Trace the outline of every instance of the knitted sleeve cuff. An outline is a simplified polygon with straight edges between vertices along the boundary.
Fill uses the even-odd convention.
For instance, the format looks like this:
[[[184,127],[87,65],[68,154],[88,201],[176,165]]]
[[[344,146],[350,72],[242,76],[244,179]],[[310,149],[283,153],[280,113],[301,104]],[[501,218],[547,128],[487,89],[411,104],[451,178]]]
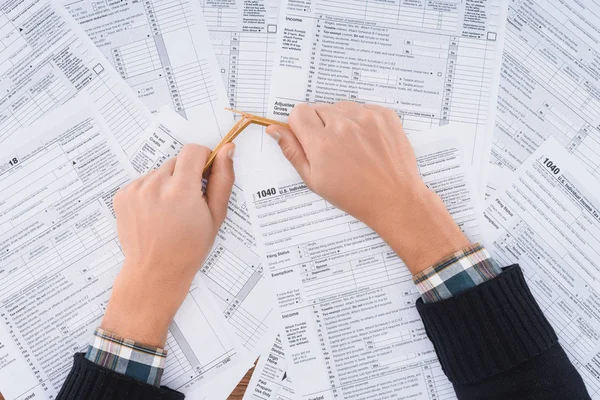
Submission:
[[[181,393],[165,387],[157,387],[140,381],[128,376],[100,366],[85,358],[84,353],[77,353],[74,357],[74,363],[58,395],[57,400],[85,399],[90,400],[102,400],[126,398],[130,400],[183,400],[185,396]]]
[[[433,343],[444,372],[454,384],[470,384],[508,370],[539,355],[558,341],[556,334],[536,302],[525,281],[522,271],[517,264],[504,269],[501,274],[457,296],[431,303],[424,303],[421,298],[417,302],[417,307],[425,326],[428,337]]]

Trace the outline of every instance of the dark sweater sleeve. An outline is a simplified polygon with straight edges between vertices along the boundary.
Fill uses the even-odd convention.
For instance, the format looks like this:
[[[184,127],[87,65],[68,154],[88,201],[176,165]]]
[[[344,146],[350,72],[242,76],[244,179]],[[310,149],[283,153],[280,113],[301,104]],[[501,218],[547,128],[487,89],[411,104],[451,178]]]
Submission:
[[[421,299],[416,303],[427,333],[434,346],[444,372],[453,384],[458,397],[462,400],[479,399],[589,399],[585,384],[558,342],[558,338],[530,291],[519,266],[514,265],[507,268],[498,276],[455,297],[432,303],[424,303]]]
[[[56,400],[119,400],[123,399],[132,400],[181,400],[185,397],[182,393],[174,391],[166,387],[158,387],[142,382],[108,369],[102,367],[86,359],[83,353],[77,353],[74,357],[74,363],[58,395]]]

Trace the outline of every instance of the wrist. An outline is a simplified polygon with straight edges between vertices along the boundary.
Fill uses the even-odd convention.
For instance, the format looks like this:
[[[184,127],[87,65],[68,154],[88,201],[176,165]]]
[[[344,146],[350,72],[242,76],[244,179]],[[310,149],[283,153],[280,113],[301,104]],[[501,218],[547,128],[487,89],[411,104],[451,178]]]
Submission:
[[[433,265],[449,255],[469,245],[469,241],[452,218],[441,199],[432,191],[421,183],[412,186],[408,189],[398,191],[401,195],[392,196],[387,207],[381,207],[376,221],[371,226],[392,248],[404,262],[413,275]]]
[[[105,314],[100,326],[104,330],[127,339],[153,346],[163,348],[165,345],[169,327],[180,303],[176,301],[174,293],[150,282],[142,277],[136,277],[124,267],[116,278]]]

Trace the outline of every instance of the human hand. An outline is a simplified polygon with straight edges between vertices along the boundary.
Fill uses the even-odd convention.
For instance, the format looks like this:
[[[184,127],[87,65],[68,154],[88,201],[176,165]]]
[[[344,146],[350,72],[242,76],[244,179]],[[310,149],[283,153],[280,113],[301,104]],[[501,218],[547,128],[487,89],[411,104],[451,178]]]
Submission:
[[[396,251],[413,273],[419,272],[470,243],[452,219],[440,198],[425,186],[419,174],[414,152],[397,114],[391,110],[379,106],[342,102],[337,104],[297,105],[291,113],[288,122],[291,129],[275,125],[269,126],[266,132],[277,140],[284,154],[310,189],[334,205],[369,225]]]
[[[217,155],[209,177],[206,195],[202,193],[202,172],[211,149],[197,145],[185,145],[176,158],[169,159],[159,168],[136,180],[118,192],[114,199],[118,233],[125,258],[124,266],[116,278],[111,296],[101,328],[123,337],[159,347],[164,347],[168,328],[176,312],[186,296],[194,277],[210,250],[220,227],[226,216],[234,178],[232,159],[234,144],[227,144]]]

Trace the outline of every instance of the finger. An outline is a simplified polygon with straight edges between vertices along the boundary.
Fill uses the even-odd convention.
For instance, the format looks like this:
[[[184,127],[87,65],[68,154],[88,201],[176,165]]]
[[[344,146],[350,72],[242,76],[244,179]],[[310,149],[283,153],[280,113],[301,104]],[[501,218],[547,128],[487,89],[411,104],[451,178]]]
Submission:
[[[173,175],[177,159],[177,157],[172,157],[166,161],[157,169],[159,174],[169,175]]]
[[[364,111],[364,108],[362,104],[357,103],[349,101],[341,101],[334,104],[335,109],[336,109],[343,112],[344,113],[350,113],[350,114],[358,112]]]
[[[374,104],[363,104],[362,107],[370,110],[379,111],[388,110],[387,108]]]
[[[343,118],[351,120],[358,123],[359,125],[364,124],[368,125],[376,123],[377,119],[384,116],[383,110],[385,110],[382,106],[377,109],[370,109],[362,104],[346,101],[335,103],[335,107],[339,114]]]
[[[196,144],[186,144],[178,154],[173,174],[174,177],[186,180],[201,182],[204,167],[211,152],[209,148]]]
[[[149,171],[146,174],[139,178],[138,177],[139,182],[138,187],[144,187],[146,186],[154,180],[153,178],[157,172],[157,169],[153,169]]]
[[[390,117],[395,120],[400,120],[398,113],[395,110],[381,106],[373,104],[364,104],[362,107],[368,110],[377,112],[387,117]]]
[[[125,190],[127,186],[124,187],[118,190],[113,198],[113,208],[116,214],[120,214],[124,209],[126,204],[127,204],[127,194],[126,190]]]
[[[132,192],[138,190],[143,184],[146,179],[147,175],[142,175],[127,184],[123,189]]]
[[[323,131],[324,127],[324,124],[314,108],[307,104],[297,104],[290,114],[288,121],[289,125],[299,141],[305,146],[310,137]]]
[[[221,148],[214,161],[208,180],[208,184],[206,193],[208,206],[210,210],[216,225],[220,226],[223,222],[227,214],[228,204],[235,178],[233,166],[233,155],[235,148],[234,143],[229,143]]]
[[[156,192],[165,184],[167,180],[171,178],[170,174],[161,170],[162,166],[161,167],[154,169],[150,171],[144,176],[139,189],[143,189],[147,192]]]
[[[310,165],[305,150],[296,136],[293,131],[285,127],[277,125],[272,125],[266,128],[266,132],[277,141],[284,155],[296,170],[301,177],[305,180],[308,178],[310,170]]]

